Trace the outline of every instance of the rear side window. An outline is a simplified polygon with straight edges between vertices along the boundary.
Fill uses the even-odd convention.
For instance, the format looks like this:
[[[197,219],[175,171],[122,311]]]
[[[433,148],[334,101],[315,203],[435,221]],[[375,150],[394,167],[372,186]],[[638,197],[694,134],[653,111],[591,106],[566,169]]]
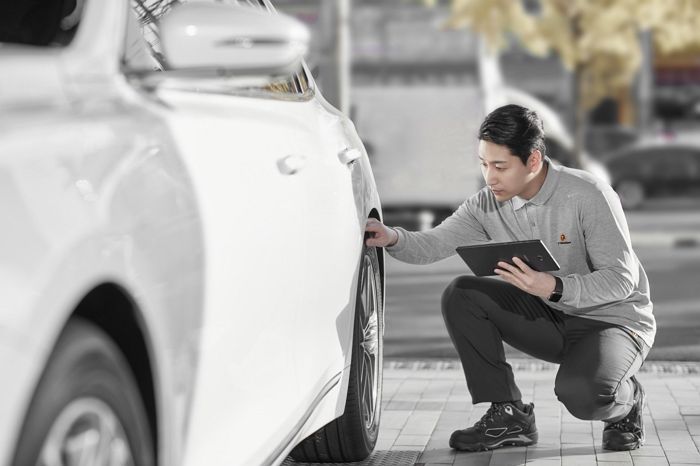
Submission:
[[[67,45],[72,41],[79,25],[85,0],[1,0],[0,5],[0,42],[6,43],[47,47],[62,47]]]

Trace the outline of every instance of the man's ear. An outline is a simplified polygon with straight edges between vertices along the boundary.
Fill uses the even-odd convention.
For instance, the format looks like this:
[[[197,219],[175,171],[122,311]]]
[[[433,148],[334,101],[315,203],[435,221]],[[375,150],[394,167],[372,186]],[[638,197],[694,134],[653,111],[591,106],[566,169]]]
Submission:
[[[543,160],[541,152],[539,149],[534,149],[531,153],[528,158],[527,163],[527,168],[533,172],[537,170],[540,164]]]

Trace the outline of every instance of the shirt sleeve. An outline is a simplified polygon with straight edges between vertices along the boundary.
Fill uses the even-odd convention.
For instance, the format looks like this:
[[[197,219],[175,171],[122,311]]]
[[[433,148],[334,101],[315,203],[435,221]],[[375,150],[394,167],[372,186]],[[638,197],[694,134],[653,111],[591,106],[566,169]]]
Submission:
[[[581,200],[579,215],[585,241],[588,262],[591,272],[587,274],[572,274],[562,277],[563,287],[562,304],[575,308],[575,313],[586,314],[586,308],[619,302],[631,295],[639,281],[639,262],[633,251],[628,226],[618,196],[611,188],[606,187]]]
[[[455,247],[489,241],[489,238],[478,218],[478,214],[475,198],[471,198],[466,201],[449,217],[436,227],[426,231],[418,232],[411,232],[399,227],[395,228],[399,238],[395,245],[385,249],[391,256],[401,261],[414,264],[429,264],[456,254]]]

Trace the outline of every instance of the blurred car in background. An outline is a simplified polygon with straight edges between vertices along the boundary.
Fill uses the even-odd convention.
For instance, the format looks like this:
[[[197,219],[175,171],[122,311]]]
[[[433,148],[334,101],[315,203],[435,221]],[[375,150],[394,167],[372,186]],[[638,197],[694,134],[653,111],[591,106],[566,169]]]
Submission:
[[[0,465],[158,465],[279,464],[289,455],[308,461],[349,461],[364,459],[375,446],[380,418],[384,284],[382,252],[364,245],[364,228],[368,217],[381,218],[381,208],[367,155],[352,123],[321,97],[302,60],[309,34],[299,22],[275,13],[268,1],[233,2],[152,0],[8,2],[0,8],[0,206],[5,223],[0,234],[0,362],[6,373],[0,388]]]
[[[624,148],[606,155],[601,159],[610,173],[613,187],[618,194],[624,209],[634,209],[641,207],[647,199],[660,196],[674,196],[700,193],[700,146],[692,145],[681,142],[647,142]]]

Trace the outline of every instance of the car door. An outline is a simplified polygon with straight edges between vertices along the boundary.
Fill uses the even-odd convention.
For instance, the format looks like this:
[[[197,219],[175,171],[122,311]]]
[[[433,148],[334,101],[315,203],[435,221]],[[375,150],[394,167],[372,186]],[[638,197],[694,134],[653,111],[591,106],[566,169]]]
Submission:
[[[299,398],[295,352],[299,335],[294,332],[296,317],[303,311],[302,293],[308,278],[302,273],[306,262],[307,231],[302,220],[302,205],[307,195],[301,174],[306,165],[303,126],[288,108],[298,89],[287,77],[253,86],[235,76],[216,78],[159,77],[150,73],[157,86],[141,85],[142,90],[149,89],[154,109],[169,126],[174,143],[190,173],[201,213],[205,250],[205,302],[193,399],[191,405],[185,451],[185,464],[267,464],[284,447],[307,408]],[[157,25],[144,16],[144,39],[157,38]],[[158,60],[158,42],[154,39],[149,42],[151,58]],[[137,1],[136,12],[145,5]]]
[[[301,290],[303,306],[295,316],[294,330],[298,337],[295,353],[301,399],[310,405],[338,381],[346,364],[350,362],[355,305],[356,281],[362,247],[362,237],[366,216],[360,198],[364,188],[360,159],[362,151],[352,123],[323,99],[308,70],[304,67],[295,77],[295,82],[307,99],[300,99],[288,107],[303,126],[299,128],[297,140],[308,164],[299,174],[304,186],[305,200],[301,204],[305,238],[306,261],[303,272],[307,280],[306,286]],[[275,8],[264,0],[271,12]]]
[[[299,384],[302,397],[310,401],[317,397],[334,377],[340,374],[350,357],[357,275],[362,246],[362,235],[365,219],[356,201],[356,193],[361,192],[362,175],[358,159],[362,153],[346,138],[343,117],[318,97],[301,105],[298,111],[307,124],[309,169],[302,173],[307,201],[302,203],[302,219],[310,242],[307,247],[307,267],[305,273],[310,283],[302,291],[303,310],[297,315],[295,327],[300,334],[298,356]]]
[[[195,92],[162,90],[158,96],[171,107],[166,113],[177,143],[190,169],[202,211],[206,249],[206,304],[193,412],[191,453],[201,446],[211,458],[223,458],[211,446],[227,449],[231,438],[247,448],[256,447],[264,452],[271,441],[282,441],[282,433],[268,427],[295,424],[299,404],[294,356],[298,337],[293,331],[295,317],[303,308],[301,300],[306,278],[300,271],[305,261],[304,226],[301,221],[302,183],[293,171],[299,162],[295,149],[293,124],[275,111],[277,103],[217,94],[201,95]]]

